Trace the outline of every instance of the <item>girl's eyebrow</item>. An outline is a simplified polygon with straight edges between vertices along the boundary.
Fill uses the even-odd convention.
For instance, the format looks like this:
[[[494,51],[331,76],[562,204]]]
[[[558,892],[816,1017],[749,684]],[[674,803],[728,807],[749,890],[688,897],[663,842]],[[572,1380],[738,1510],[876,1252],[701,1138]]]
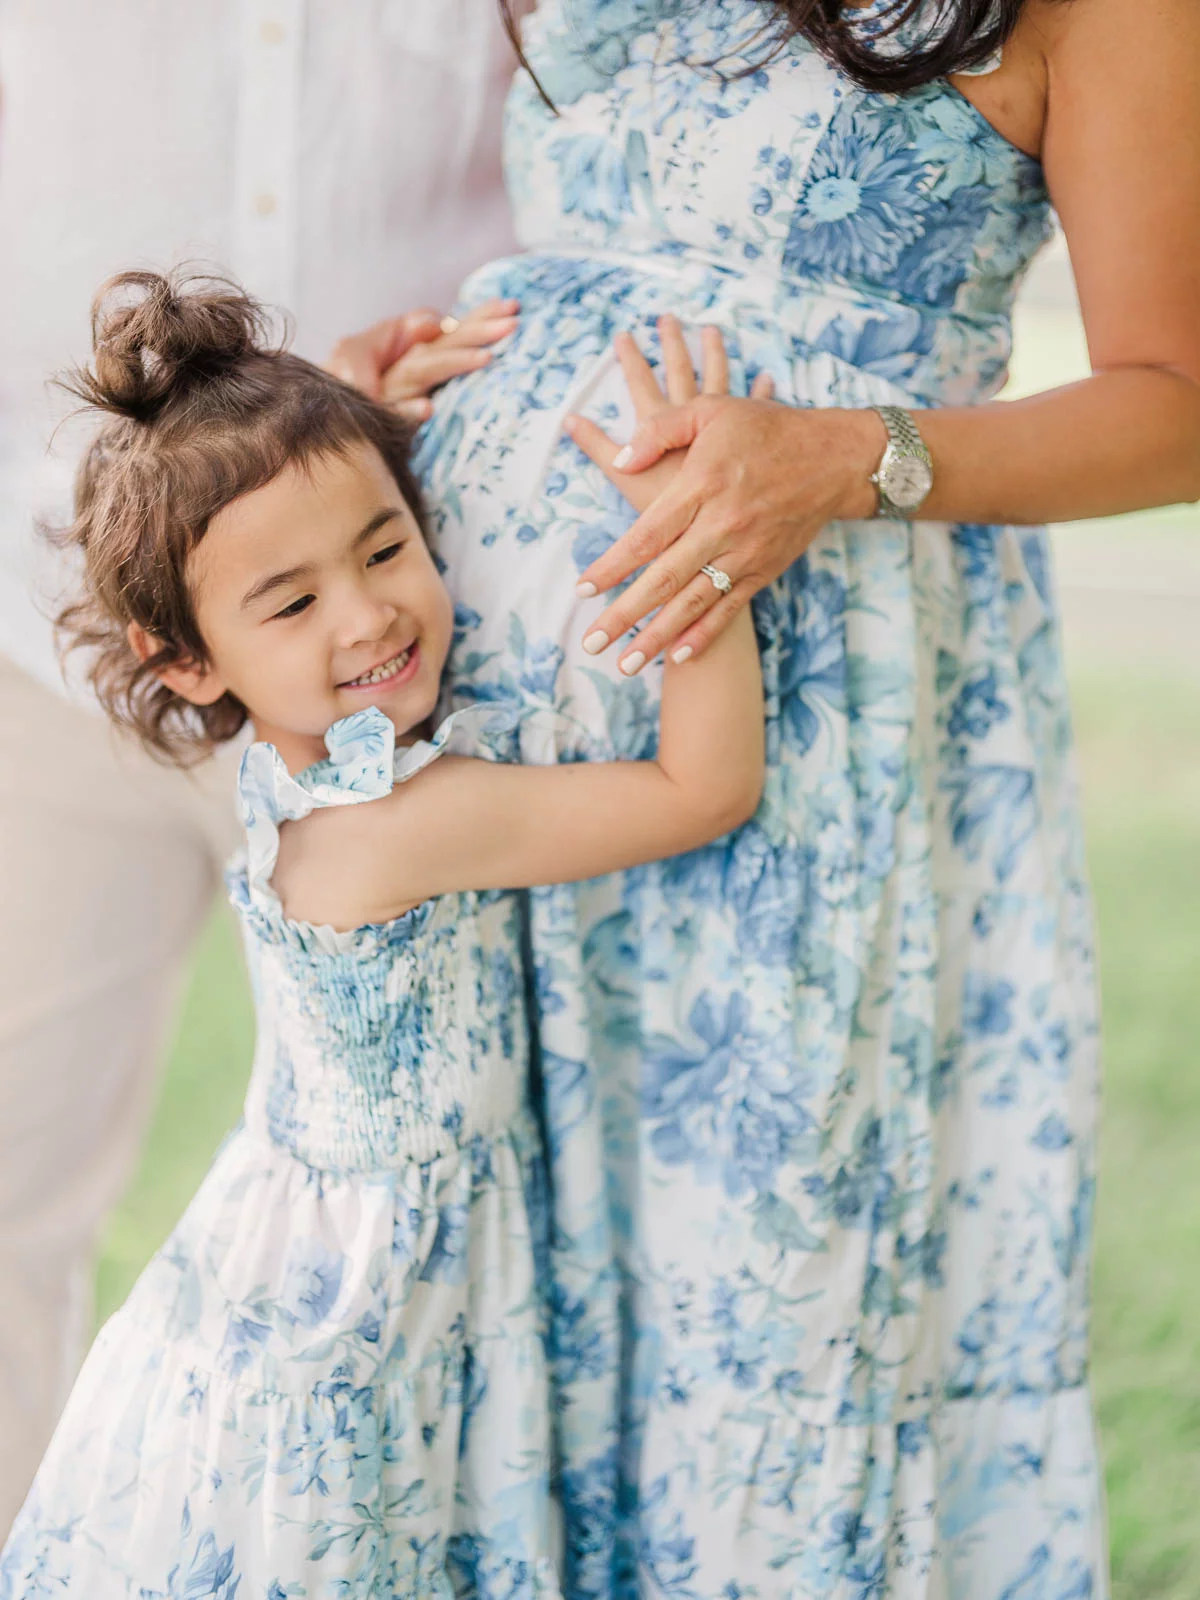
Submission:
[[[240,607],[245,610],[268,594],[278,589],[286,587],[306,576],[313,570],[310,564],[304,564],[296,567],[279,571],[259,580],[244,594]]]
[[[255,583],[245,594],[241,602],[241,608],[246,609],[277,589],[285,588],[305,577],[312,571],[311,563],[298,566],[273,573]],[[389,522],[400,517],[399,508],[387,507],[376,513],[354,538],[352,548],[356,548]]]
[[[391,520],[400,518],[401,513],[397,507],[385,507],[375,514],[355,537],[354,546],[355,549]]]

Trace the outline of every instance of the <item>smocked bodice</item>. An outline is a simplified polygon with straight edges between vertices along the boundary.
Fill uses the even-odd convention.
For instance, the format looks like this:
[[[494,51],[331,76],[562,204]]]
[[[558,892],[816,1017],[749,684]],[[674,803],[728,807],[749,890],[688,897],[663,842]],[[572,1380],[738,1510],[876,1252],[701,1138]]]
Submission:
[[[905,95],[880,95],[857,88],[800,39],[773,53],[763,35],[769,9],[756,0],[544,0],[528,27],[527,55],[559,114],[550,112],[527,77],[519,79],[509,104],[507,160],[519,234],[525,247],[544,254],[568,252],[626,261],[694,293],[734,332],[740,320],[765,318],[794,354],[823,354],[889,380],[929,404],[982,398],[1002,381],[1009,351],[1009,312],[1019,278],[1050,231],[1048,197],[1039,164],[1007,142],[954,87],[942,81]],[[880,3],[860,14],[864,32],[878,26]]]
[[[499,720],[494,712],[468,710],[446,720],[433,741],[395,753],[391,722],[373,710],[335,724],[326,737],[331,758],[292,778],[269,744],[248,750],[239,781],[248,847],[229,875],[231,896],[243,923],[257,1011],[257,1046],[245,1115],[247,1126],[316,1167],[352,1171],[430,1159],[508,1126],[523,1100],[527,1044],[522,982],[519,973],[519,901],[508,893],[452,894],[425,903],[392,922],[341,932],[289,920],[270,886],[281,822],[306,815],[317,806],[367,802],[412,777],[446,748],[468,755],[494,754],[484,731]]]

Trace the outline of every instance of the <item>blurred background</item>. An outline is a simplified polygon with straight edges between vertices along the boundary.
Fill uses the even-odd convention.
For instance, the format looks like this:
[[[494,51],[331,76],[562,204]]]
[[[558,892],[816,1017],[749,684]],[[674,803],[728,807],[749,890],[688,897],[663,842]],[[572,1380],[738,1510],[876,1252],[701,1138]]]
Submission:
[[[1055,529],[1058,576],[1083,778],[1090,860],[1099,918],[1106,1074],[1095,1288],[1095,1373],[1108,1486],[1115,1600],[1198,1600],[1200,1589],[1200,962],[1200,507],[1184,507]],[[252,1019],[230,914],[214,916],[196,962],[141,1170],[112,1223],[97,1279],[98,1320],[113,1310],[184,1209],[222,1136],[237,1119],[252,1048]],[[1044,255],[1025,288],[1018,314],[1010,393],[1029,393],[1086,375],[1088,358],[1062,241]]]

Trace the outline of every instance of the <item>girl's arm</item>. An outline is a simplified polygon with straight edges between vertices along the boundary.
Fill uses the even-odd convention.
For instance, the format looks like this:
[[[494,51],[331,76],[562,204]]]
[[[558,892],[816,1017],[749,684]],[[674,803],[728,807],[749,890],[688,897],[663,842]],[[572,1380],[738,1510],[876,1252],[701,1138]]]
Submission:
[[[764,778],[764,717],[761,675],[753,625],[748,609],[701,660],[667,665],[664,676],[658,753],[655,760],[528,767],[446,756],[378,802],[323,811],[283,829],[275,885],[290,916],[342,927],[389,919],[423,900],[457,890],[521,887],[583,879],[693,849],[747,821],[758,805]],[[640,419],[666,402],[645,362],[627,336],[618,348]],[[695,392],[695,379],[678,324],[666,321],[662,328],[669,398]],[[727,373],[719,334],[705,334],[705,388],[724,393]],[[668,460],[657,471],[668,475],[678,464]]]

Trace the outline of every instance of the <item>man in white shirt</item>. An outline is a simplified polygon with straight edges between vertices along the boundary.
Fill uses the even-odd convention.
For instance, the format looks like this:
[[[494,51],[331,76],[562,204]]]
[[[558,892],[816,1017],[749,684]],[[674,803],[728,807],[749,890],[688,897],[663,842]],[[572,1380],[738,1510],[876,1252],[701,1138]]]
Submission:
[[[425,302],[443,308],[469,269],[513,246],[498,162],[500,109],[513,61],[492,0],[110,0],[0,0],[0,922],[0,1542],[30,1481],[89,1331],[94,1244],[107,1210],[131,1174],[184,962],[211,904],[223,855],[234,840],[230,761],[222,756],[192,778],[160,767],[114,739],[94,708],[65,697],[45,611],[52,587],[34,532],[35,518],[66,515],[73,452],[69,429],[48,454],[50,435],[64,408],[46,378],[89,353],[88,302],[103,278],[120,268],[195,260],[220,264],[264,300],[294,313],[298,352],[321,360],[339,335]]]

